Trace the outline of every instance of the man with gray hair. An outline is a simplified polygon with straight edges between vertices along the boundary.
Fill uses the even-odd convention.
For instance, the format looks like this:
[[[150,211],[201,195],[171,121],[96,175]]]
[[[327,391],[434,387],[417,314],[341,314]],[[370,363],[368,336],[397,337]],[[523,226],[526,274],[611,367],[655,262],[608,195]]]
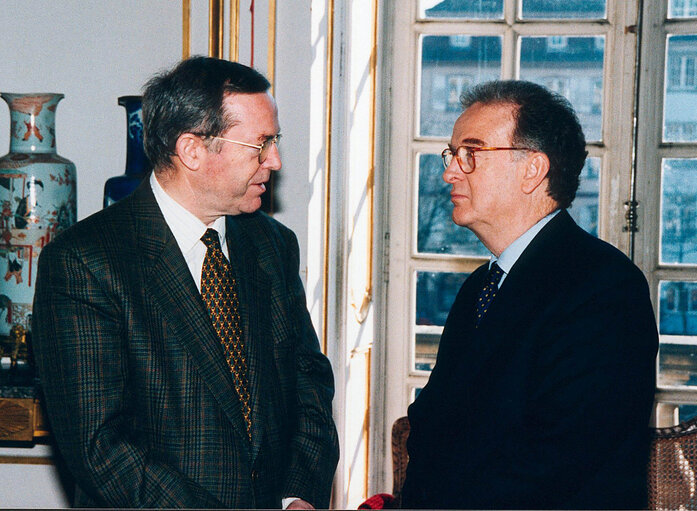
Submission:
[[[77,485],[76,504],[81,507],[220,508],[298,508],[327,507],[339,448],[330,406],[334,390],[331,366],[321,351],[305,304],[305,295],[298,273],[298,244],[293,232],[258,210],[270,174],[281,169],[278,113],[266,79],[253,69],[234,62],[196,56],[153,78],[146,86],[143,103],[146,151],[155,172],[130,196],[66,230],[41,252],[33,319],[35,353],[52,432]]]

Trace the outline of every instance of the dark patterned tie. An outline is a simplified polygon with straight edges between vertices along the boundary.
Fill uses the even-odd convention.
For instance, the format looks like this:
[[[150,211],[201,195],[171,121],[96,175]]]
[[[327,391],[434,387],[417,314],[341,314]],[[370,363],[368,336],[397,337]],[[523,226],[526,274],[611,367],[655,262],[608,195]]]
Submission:
[[[498,290],[498,285],[504,273],[495,261],[490,268],[483,287],[476,303],[476,328],[479,325]]]
[[[245,357],[242,332],[239,311],[239,300],[237,292],[237,284],[232,274],[230,266],[222,252],[217,231],[208,228],[200,240],[208,247],[202,267],[201,286],[201,294],[210,314],[213,325],[224,348],[227,362],[232,372],[235,389],[239,397],[246,425],[248,435],[251,440],[251,417],[247,362]]]

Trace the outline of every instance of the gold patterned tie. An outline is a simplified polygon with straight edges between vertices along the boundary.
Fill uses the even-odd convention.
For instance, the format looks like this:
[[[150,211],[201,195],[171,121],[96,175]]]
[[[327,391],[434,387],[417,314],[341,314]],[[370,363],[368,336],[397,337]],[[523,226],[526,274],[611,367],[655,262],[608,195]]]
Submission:
[[[202,267],[201,286],[201,293],[210,315],[213,325],[224,348],[227,362],[232,372],[235,389],[239,397],[249,438],[251,439],[251,417],[247,362],[244,353],[244,347],[239,310],[239,300],[237,292],[237,284],[232,274],[230,266],[221,249],[218,232],[208,228],[200,240],[208,247]]]

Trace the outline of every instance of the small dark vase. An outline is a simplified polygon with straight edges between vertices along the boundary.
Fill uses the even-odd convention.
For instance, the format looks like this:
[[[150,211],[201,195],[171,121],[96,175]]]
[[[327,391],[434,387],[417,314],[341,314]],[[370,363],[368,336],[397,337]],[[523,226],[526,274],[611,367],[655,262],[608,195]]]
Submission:
[[[126,109],[127,119],[127,150],[125,174],[108,179],[105,184],[103,206],[107,207],[133,192],[150,170],[151,165],[144,151],[143,144],[142,96],[120,96],[117,103]]]

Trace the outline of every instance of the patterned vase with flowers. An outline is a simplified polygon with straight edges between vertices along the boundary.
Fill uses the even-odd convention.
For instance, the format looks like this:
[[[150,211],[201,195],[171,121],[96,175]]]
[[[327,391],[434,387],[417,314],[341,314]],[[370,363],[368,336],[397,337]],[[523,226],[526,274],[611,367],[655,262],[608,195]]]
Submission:
[[[36,266],[41,250],[56,234],[76,221],[76,171],[74,163],[56,154],[55,113],[58,102],[63,98],[63,94],[45,93],[16,94],[2,92],[1,97],[6,101],[10,109],[10,152],[0,159],[0,204],[2,208],[2,217],[0,223],[0,337],[8,336],[13,326],[18,324],[29,331],[32,304],[36,280]]]

